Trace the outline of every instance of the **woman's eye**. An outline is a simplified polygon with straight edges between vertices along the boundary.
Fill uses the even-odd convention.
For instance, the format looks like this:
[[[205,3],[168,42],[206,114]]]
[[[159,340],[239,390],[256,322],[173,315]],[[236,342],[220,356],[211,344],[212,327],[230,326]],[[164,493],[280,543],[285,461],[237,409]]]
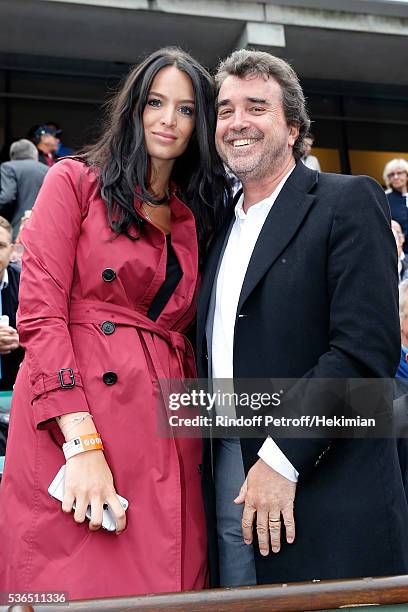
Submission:
[[[189,106],[184,105],[179,108],[180,113],[187,116],[193,116],[194,114],[194,110],[193,108]]]
[[[161,104],[161,100],[156,98],[152,98],[148,100],[147,104],[153,107],[159,107]]]

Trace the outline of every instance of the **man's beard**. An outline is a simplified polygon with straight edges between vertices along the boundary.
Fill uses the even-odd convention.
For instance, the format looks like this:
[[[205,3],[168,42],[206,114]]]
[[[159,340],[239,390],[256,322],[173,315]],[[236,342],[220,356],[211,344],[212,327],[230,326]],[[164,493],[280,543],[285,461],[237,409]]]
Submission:
[[[288,149],[287,141],[282,141],[278,143],[271,141],[270,143],[264,140],[265,145],[262,153],[251,161],[251,158],[229,156],[226,152],[229,145],[224,143],[224,150],[217,147],[220,155],[223,161],[244,186],[247,183],[261,180],[270,176],[280,169],[287,155]],[[255,137],[245,135],[240,138],[248,138]]]

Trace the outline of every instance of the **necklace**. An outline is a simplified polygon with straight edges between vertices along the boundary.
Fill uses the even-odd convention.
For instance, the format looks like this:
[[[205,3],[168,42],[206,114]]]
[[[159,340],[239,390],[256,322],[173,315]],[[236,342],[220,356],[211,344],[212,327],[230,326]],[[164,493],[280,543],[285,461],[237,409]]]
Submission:
[[[142,202],[142,208],[145,215],[147,219],[151,222],[152,222],[152,220],[145,206],[145,204],[146,203]]]
[[[146,206],[146,204],[152,208],[153,209],[166,205],[168,205],[169,195],[167,191],[165,195],[162,199],[158,200],[158,204],[151,204],[147,202],[143,201],[142,202],[141,207],[147,219],[151,222],[153,222],[151,217]]]
[[[141,207],[143,211],[145,216],[150,222],[154,223],[150,215],[146,206],[145,202],[142,202]],[[162,204],[160,205],[150,205],[153,210],[160,207],[169,205],[167,204]]]

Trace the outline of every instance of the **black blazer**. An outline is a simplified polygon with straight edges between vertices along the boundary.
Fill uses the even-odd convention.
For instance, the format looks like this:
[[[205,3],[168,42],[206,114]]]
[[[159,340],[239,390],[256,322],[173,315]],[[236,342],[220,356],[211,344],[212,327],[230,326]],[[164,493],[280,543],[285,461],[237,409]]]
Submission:
[[[20,277],[20,268],[14,264],[9,264],[7,269],[8,273],[8,286],[1,291],[2,307],[2,313],[9,316],[9,322],[10,326],[16,328],[16,316],[18,305],[18,296]],[[19,366],[24,357],[24,350],[20,347],[6,355],[1,355],[2,377],[0,380],[0,391],[13,389]]]
[[[235,324],[234,343],[234,378],[296,378],[305,376],[319,378],[393,377],[400,358],[396,248],[390,225],[389,209],[383,190],[375,181],[367,177],[353,177],[315,172],[298,163],[275,202],[258,238],[242,288]],[[296,542],[277,554],[264,558],[255,553],[258,582],[263,583],[395,574],[408,572],[408,508],[402,484],[395,440],[367,440],[281,439],[276,442],[300,474],[295,503],[297,526]],[[198,303],[197,342],[199,374],[205,378],[208,368],[205,329],[212,290],[229,223],[218,234],[208,259]],[[209,442],[205,440],[203,464],[204,492],[208,523],[213,585],[217,579],[213,487]],[[264,440],[260,439],[240,439],[246,473],[258,458],[257,453]]]

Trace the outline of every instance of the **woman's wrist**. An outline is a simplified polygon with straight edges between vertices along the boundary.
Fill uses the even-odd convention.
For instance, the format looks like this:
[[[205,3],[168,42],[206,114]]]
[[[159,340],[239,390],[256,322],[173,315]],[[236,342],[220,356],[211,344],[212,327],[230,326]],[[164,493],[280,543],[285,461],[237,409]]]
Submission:
[[[97,433],[97,430],[90,413],[84,412],[79,412],[75,413],[69,413],[56,418],[58,424],[64,436],[66,443],[82,435]]]

